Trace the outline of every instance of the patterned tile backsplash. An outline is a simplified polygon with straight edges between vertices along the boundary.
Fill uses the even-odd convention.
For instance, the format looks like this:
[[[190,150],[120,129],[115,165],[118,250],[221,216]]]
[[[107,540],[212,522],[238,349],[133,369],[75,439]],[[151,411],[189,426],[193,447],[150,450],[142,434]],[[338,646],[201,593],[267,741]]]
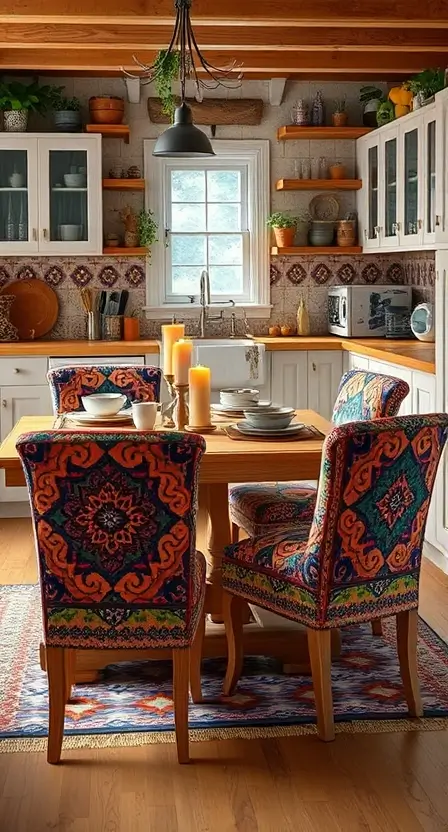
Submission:
[[[337,284],[360,284],[391,283],[412,285],[415,303],[434,299],[435,259],[433,251],[385,255],[376,255],[313,257],[273,257],[270,272],[272,312],[270,320],[250,320],[253,334],[266,334],[270,322],[295,326],[297,306],[302,295],[308,307],[312,334],[323,334],[327,332],[326,316],[328,287]],[[79,289],[85,286],[100,289],[129,289],[130,297],[127,311],[142,310],[145,305],[146,291],[145,258],[99,258],[6,258],[0,259],[0,289],[15,280],[34,278],[42,279],[56,291],[60,306],[59,317],[50,337],[56,339],[86,338],[86,319],[80,302]],[[144,337],[156,337],[160,335],[160,322],[147,320],[142,313],[141,330]],[[231,326],[227,321],[223,324],[215,325],[214,335]]]

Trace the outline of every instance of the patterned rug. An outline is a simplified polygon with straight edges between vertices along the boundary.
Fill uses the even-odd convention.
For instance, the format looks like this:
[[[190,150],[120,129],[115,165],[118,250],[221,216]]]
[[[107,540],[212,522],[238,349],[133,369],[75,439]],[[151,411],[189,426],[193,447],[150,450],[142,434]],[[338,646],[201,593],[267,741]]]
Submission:
[[[425,714],[425,720],[408,720],[396,656],[394,622],[384,621],[385,637],[373,637],[369,626],[354,626],[343,631],[341,658],[333,665],[332,676],[335,716],[340,731],[435,730],[448,725],[448,647],[424,622],[420,620],[419,667]],[[108,666],[100,683],[76,686],[73,699],[66,708],[65,747],[97,747],[107,745],[130,745],[173,741],[173,716],[171,663],[162,661]],[[226,664],[221,660],[206,660],[203,664],[203,690],[205,701],[199,705],[190,704],[189,719],[192,739],[210,739],[231,736],[276,736],[314,731],[315,712],[311,678],[307,676],[285,676],[276,662],[270,658],[248,657],[245,662],[244,673],[235,695],[226,699],[220,694]],[[32,586],[0,587],[0,752],[44,748],[47,732],[48,704],[47,680],[38,663],[38,649],[41,633],[39,589]]]

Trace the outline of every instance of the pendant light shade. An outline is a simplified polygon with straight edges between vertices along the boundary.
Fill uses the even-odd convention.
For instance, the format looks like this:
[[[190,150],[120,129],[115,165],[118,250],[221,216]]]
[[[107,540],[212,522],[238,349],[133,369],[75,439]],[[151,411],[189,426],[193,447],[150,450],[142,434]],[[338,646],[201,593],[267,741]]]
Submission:
[[[153,156],[168,157],[202,157],[215,155],[211,142],[204,132],[193,125],[191,107],[183,101],[175,111],[174,124],[163,132],[158,138],[153,151]]]

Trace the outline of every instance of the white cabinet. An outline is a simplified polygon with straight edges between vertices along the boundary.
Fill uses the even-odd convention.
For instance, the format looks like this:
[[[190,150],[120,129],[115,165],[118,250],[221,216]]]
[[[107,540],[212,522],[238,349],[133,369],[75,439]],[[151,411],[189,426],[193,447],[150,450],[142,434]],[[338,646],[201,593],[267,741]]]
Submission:
[[[0,256],[40,254],[45,255],[102,255],[102,196],[101,173],[101,136],[34,134],[18,137],[0,133]]]
[[[307,409],[308,405],[308,353],[300,351],[279,351],[272,353],[271,376],[271,397],[273,402],[298,409]]]
[[[25,416],[48,415],[52,413],[51,395],[48,384],[41,385],[7,386],[0,388],[0,437],[2,442],[19,419]],[[22,502],[28,499],[26,488],[4,487],[4,472],[1,472],[0,483],[0,501],[11,502]]]
[[[436,409],[435,400],[435,393],[436,381],[435,376],[424,372],[413,371],[412,376],[412,413],[419,414],[423,414],[434,413]],[[425,537],[433,546],[437,547],[437,492],[440,486],[441,476],[441,471],[439,471],[437,477],[428,515]]]
[[[365,251],[377,250],[380,245],[380,225],[379,212],[380,208],[379,197],[379,166],[380,144],[380,133],[376,131],[365,139],[357,145],[359,172],[362,182],[362,189],[357,194],[357,201],[360,229],[360,238]]]
[[[328,420],[332,417],[333,408],[342,375],[342,351],[309,351],[308,356],[308,409],[314,410]]]
[[[412,413],[412,372],[410,369],[397,365],[393,365],[388,362],[377,361],[373,359],[369,359],[369,369],[370,371],[399,378],[407,383],[410,389],[409,394],[405,397],[399,410],[399,415],[408,415]]]
[[[367,371],[369,368],[369,360],[367,357],[359,355],[355,353],[350,352],[348,355],[348,366],[349,370],[362,370]]]

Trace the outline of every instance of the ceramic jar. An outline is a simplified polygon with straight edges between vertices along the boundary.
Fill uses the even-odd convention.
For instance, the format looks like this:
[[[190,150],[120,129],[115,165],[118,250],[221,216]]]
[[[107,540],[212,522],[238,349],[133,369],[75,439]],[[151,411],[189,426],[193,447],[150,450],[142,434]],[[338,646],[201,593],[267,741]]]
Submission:
[[[331,165],[329,169],[330,178],[334,180],[340,180],[345,179],[346,172],[345,170],[345,166],[338,162],[338,163]]]
[[[314,246],[324,247],[333,245],[334,227],[334,221],[321,221],[313,220],[311,224],[309,235],[310,244]]]
[[[12,110],[3,112],[4,122],[4,128],[5,132],[27,132],[28,116],[28,110],[24,109],[22,110]]]
[[[307,126],[309,123],[309,116],[308,105],[304,99],[298,99],[295,104],[293,108],[291,116],[294,124],[298,126]]]
[[[15,299],[15,295],[2,295],[0,298],[0,341],[3,342],[18,341],[19,339],[18,329],[10,322],[10,311]]]
[[[337,222],[337,245],[341,247],[350,247],[356,244],[356,220],[341,220]]]

